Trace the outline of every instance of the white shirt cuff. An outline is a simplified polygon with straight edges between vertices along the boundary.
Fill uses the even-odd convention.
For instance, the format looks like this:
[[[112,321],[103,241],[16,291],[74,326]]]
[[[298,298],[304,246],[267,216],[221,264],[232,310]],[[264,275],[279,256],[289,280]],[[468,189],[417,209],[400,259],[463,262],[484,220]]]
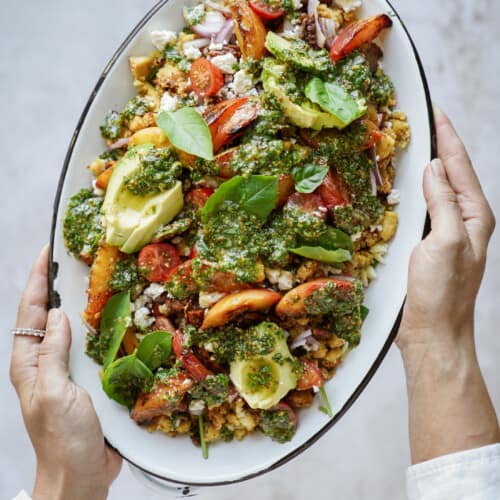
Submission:
[[[407,473],[408,500],[500,500],[500,444],[494,444],[476,449],[450,454],[409,467]]]

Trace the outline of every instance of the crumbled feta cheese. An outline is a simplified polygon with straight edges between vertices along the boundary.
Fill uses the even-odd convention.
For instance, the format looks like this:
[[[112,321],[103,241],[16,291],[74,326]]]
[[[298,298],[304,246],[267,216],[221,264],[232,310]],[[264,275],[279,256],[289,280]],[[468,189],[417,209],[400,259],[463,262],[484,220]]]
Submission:
[[[134,302],[134,305],[136,310],[141,308],[143,307],[150,302],[150,298],[144,295],[140,295],[139,298],[138,296]]]
[[[237,58],[231,53],[229,51],[228,53],[221,55],[216,56],[211,59],[211,63],[218,67],[223,73],[233,74],[235,71],[234,67],[238,62]]]
[[[153,45],[159,50],[164,50],[165,46],[170,44],[176,41],[177,37],[176,33],[172,31],[164,30],[155,30],[151,32],[151,40]]]
[[[335,3],[340,7],[346,12],[350,12],[358,8],[362,5],[362,0],[335,0]]]
[[[151,283],[143,292],[145,296],[150,298],[154,300],[160,296],[165,292],[165,287],[162,285],[158,283]]]
[[[395,205],[400,203],[400,194],[398,190],[393,188],[387,197],[387,202],[391,205]]]
[[[201,415],[203,412],[205,408],[205,402],[202,400],[192,400],[189,405],[189,413],[193,415]]]
[[[105,192],[105,191],[97,187],[96,182],[98,180],[94,179],[92,182],[93,191],[94,195],[99,196],[104,196]]]
[[[272,285],[273,284],[277,284],[279,280],[281,271],[279,269],[265,268],[265,273],[266,277]]]
[[[249,92],[253,88],[253,84],[252,75],[247,73],[245,70],[238,70],[234,75],[233,81],[230,85],[230,87],[236,95],[243,95]]]
[[[201,51],[197,48],[190,45],[191,46],[183,47],[183,52],[185,57],[190,60],[194,60],[200,58],[202,54],[201,55]]]
[[[270,283],[277,285],[280,290],[288,290],[292,288],[295,280],[293,273],[285,270],[275,269],[269,268],[265,268],[265,274]]]
[[[201,291],[199,295],[199,304],[201,308],[207,308],[211,306],[213,304],[217,302],[223,297],[225,296],[225,294],[216,292],[210,293]]]
[[[155,322],[155,318],[151,314],[150,310],[146,307],[141,307],[135,311],[134,318],[134,324],[141,330],[145,330]]]
[[[213,38],[212,39],[208,48],[209,51],[213,51],[222,50],[224,44],[222,43],[216,43]]]
[[[180,103],[179,99],[177,96],[173,96],[168,93],[170,92],[165,92],[162,97],[161,99],[160,106],[160,110],[167,111],[173,111],[177,109]]]
[[[378,232],[382,231],[383,227],[383,226],[379,224],[380,225],[370,225],[369,229],[371,233]]]
[[[370,248],[370,252],[373,256],[375,260],[381,263],[384,262],[384,255],[387,253],[388,249],[388,245],[385,243],[378,243],[376,244]]]
[[[358,240],[362,237],[362,233],[361,231],[353,234],[351,236],[352,241],[354,242]]]

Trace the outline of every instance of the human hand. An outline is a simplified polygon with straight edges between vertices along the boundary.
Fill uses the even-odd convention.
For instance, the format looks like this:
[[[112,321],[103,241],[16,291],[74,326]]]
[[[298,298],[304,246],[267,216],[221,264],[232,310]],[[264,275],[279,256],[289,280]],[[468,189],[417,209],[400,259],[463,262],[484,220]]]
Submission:
[[[19,306],[17,328],[27,328],[46,329],[46,335],[43,341],[33,336],[15,336],[10,371],[11,379],[19,398],[26,428],[32,442],[37,457],[37,471],[32,500],[48,499],[52,500],[69,499],[73,500],[106,498],[109,487],[120,471],[122,458],[105,444],[101,427],[89,395],[80,387],[70,380],[68,366],[71,335],[69,322],[65,314],[57,308],[47,312],[48,289],[48,246],[40,255],[34,266]]]
[[[446,341],[455,342],[465,333],[471,340],[475,301],[484,272],[488,242],[495,227],[495,218],[482,190],[464,146],[447,117],[436,107],[435,114],[439,158],[432,161],[425,171],[423,186],[432,228],[430,233],[414,250],[410,261],[407,299],[400,329],[396,342],[403,351],[414,345],[429,344]]]

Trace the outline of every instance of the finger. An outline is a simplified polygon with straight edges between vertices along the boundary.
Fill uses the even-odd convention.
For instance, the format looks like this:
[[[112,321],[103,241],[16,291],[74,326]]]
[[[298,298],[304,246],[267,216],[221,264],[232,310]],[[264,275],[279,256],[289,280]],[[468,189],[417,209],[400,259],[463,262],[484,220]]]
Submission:
[[[460,208],[458,204],[457,197],[455,193],[449,184],[443,164],[440,159],[434,159],[426,169],[424,175],[424,193],[431,222],[432,231],[431,234],[433,238],[445,239],[450,235],[454,235],[465,234],[465,229]]]
[[[114,481],[119,474],[122,466],[122,457],[113,449],[106,445],[106,458],[108,466],[109,480]]]
[[[48,289],[48,262],[49,246],[47,245],[42,250],[33,267],[26,287],[23,293],[19,307],[16,326],[20,328],[27,328],[44,329],[46,325],[47,315]],[[14,336],[10,375],[13,384],[22,400],[26,392],[32,390],[36,378],[38,362],[38,350],[41,339],[35,336],[25,336],[18,335]]]
[[[60,384],[64,384],[68,381],[69,375],[69,351],[71,343],[71,332],[68,317],[59,309],[51,309],[48,315],[46,336],[40,345],[38,364],[38,372],[37,383],[40,382],[42,386],[54,388]]]
[[[449,119],[439,108],[435,107],[436,128],[438,143],[438,155],[443,162],[450,185],[457,195],[457,199],[461,210],[466,229],[470,236],[471,244],[479,251],[485,251],[489,239],[494,229],[494,217],[480,184],[464,145],[457,134]]]

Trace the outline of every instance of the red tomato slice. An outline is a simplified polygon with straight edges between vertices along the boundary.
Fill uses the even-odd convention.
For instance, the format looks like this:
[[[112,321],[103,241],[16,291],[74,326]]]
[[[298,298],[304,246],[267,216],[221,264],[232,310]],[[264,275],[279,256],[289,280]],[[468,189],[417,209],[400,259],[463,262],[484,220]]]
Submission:
[[[336,206],[348,204],[348,196],[342,188],[342,182],[338,174],[330,170],[323,182],[318,188],[318,192],[322,199],[325,206],[330,209]]]
[[[264,1],[256,0],[249,0],[249,5],[254,12],[259,15],[262,19],[267,20],[274,20],[284,15],[285,10],[280,7],[274,7],[268,4]]]
[[[190,349],[186,352],[184,352],[183,341],[183,335],[181,331],[177,330],[173,337],[172,348],[177,359],[180,360],[183,366],[190,375],[193,378],[198,381],[204,381],[211,373],[199,360]]]
[[[215,95],[220,90],[224,84],[224,77],[222,71],[208,60],[204,58],[199,58],[193,62],[190,71],[190,79],[193,90],[197,95],[202,97]]]
[[[306,194],[296,192],[291,195],[288,199],[287,203],[290,207],[294,205],[304,212],[315,212],[323,218],[326,219],[327,215],[327,212],[325,204],[322,198],[319,194],[315,193]]]
[[[302,362],[304,366],[304,371],[299,379],[297,383],[296,389],[300,391],[310,389],[314,387],[322,387],[324,383],[324,379],[322,374],[320,370],[312,361],[308,360],[303,360]]]
[[[214,193],[214,189],[208,188],[197,188],[193,189],[186,194],[186,200],[188,204],[193,205],[201,209],[207,202],[209,197]]]
[[[368,149],[377,143],[381,139],[384,134],[377,126],[377,125],[370,120],[366,120],[366,124],[368,129],[367,132],[367,139],[362,148],[363,150]]]
[[[332,61],[336,63],[362,45],[375,39],[382,30],[392,26],[392,20],[388,15],[384,14],[378,15],[358,20],[350,24],[342,30],[339,33],[333,41],[329,54]]]
[[[165,243],[156,243],[145,246],[140,252],[138,259],[138,265],[140,273],[151,282],[161,282],[166,281],[176,266],[180,265],[180,258],[178,252],[172,245]]]

